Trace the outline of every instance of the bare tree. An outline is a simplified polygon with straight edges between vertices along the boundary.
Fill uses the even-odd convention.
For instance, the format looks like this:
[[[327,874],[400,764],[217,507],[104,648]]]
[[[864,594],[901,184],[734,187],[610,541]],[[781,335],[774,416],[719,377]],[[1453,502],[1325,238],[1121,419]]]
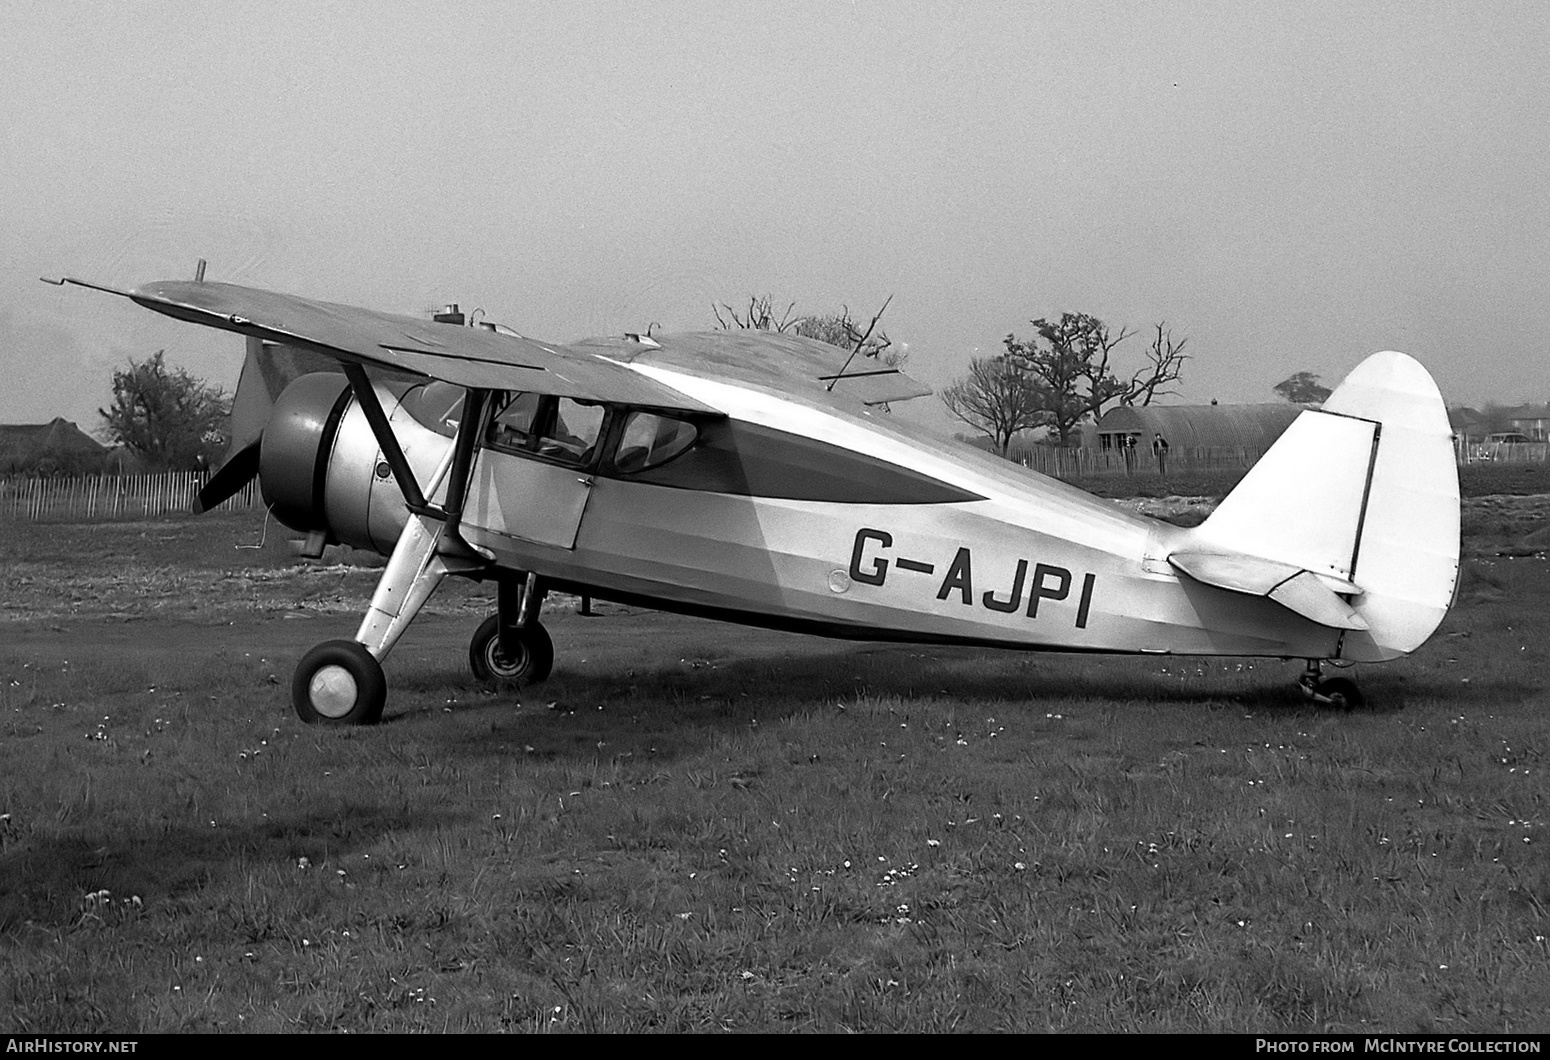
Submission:
[[[886,333],[876,328],[881,311],[864,327],[851,317],[847,306],[842,304],[840,312],[810,316],[793,316],[796,303],[792,302],[777,316],[773,296],[750,296],[746,309],[736,309],[726,303],[711,306],[719,327],[725,330],[759,330],[794,334],[822,341],[841,349],[875,359],[891,367],[901,367],[906,355],[892,349],[892,344]]]
[[[867,326],[863,327],[849,315],[848,306],[842,305],[840,313],[806,318],[795,329],[797,333],[876,360],[890,367],[901,368],[908,354],[893,349],[891,341],[884,331],[877,329],[876,325],[882,311],[875,315]]]
[[[782,333],[795,329],[802,322],[802,318],[793,319],[791,315],[796,303],[791,302],[780,316],[776,318],[772,296],[767,294],[763,296],[750,296],[747,309],[740,312],[726,303],[712,304],[712,310],[716,317],[718,325],[722,330],[758,330]]]
[[[1188,340],[1174,342],[1164,323],[1157,324],[1157,336],[1148,352],[1148,364],[1127,378],[1120,378],[1111,364],[1115,348],[1134,333],[1123,327],[1116,336],[1101,320],[1083,313],[1063,313],[1058,322],[1042,318],[1032,321],[1037,336],[1024,342],[1011,333],[1004,340],[1008,353],[1036,383],[1041,394],[1049,425],[1057,432],[1060,446],[1072,446],[1077,427],[1089,416],[1098,417],[1109,403],[1149,404],[1153,397],[1175,393],[1166,387],[1179,378],[1187,355],[1182,352]]]
[[[989,436],[1002,456],[1007,456],[1013,437],[1019,432],[1051,423],[1044,389],[1027,369],[1009,355],[972,359],[968,374],[956,381],[941,393],[941,400],[955,417]]]
[[[1189,358],[1183,352],[1188,340],[1182,339],[1175,343],[1165,321],[1155,325],[1156,335],[1147,351],[1148,365],[1134,374],[1129,382],[1126,395],[1121,396],[1121,403],[1127,405],[1149,405],[1155,396],[1176,396],[1177,390],[1163,388],[1178,380],[1182,373],[1183,361]]]

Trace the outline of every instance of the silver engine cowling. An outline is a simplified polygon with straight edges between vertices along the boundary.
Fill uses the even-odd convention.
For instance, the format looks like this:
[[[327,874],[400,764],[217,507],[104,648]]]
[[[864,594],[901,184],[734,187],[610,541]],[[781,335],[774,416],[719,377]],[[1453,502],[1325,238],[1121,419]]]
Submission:
[[[263,499],[282,524],[303,532],[323,531],[333,541],[389,554],[407,519],[407,509],[401,492],[345,376],[329,373],[303,375],[290,383],[276,401],[263,434],[258,468]],[[423,489],[428,485],[451,448],[451,438],[422,424],[405,408],[404,399],[422,389],[417,385],[377,382],[373,387],[410,466]],[[440,499],[438,489],[426,489],[428,499]]]

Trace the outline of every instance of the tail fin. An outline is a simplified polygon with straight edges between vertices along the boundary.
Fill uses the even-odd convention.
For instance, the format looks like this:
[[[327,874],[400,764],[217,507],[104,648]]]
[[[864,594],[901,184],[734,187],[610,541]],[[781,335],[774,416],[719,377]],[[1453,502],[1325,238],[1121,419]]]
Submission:
[[[1435,383],[1420,364],[1404,354],[1384,351],[1365,359],[1316,411],[1304,411],[1196,532],[1188,548],[1169,559],[1175,567],[1207,583],[1270,597],[1319,623],[1345,630],[1340,657],[1360,661],[1391,659],[1415,650],[1435,631],[1451,604],[1459,569],[1460,513],[1457,470],[1445,408]]]

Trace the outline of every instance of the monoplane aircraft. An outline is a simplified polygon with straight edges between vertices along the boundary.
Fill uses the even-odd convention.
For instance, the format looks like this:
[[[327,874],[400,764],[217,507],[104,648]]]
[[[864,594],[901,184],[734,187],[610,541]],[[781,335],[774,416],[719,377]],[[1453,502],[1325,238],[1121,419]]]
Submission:
[[[275,518],[308,536],[309,555],[336,541],[390,556],[355,638],[321,643],[299,661],[292,684],[293,707],[306,722],[369,724],[380,719],[388,693],[381,663],[445,576],[494,581],[498,610],[475,630],[468,654],[483,681],[533,683],[549,674],[555,650],[539,616],[547,592],[558,590],[742,623],[838,637],[1072,652],[1275,657],[1308,661],[1299,683],[1314,701],[1354,707],[1362,697],[1349,678],[1323,676],[1322,665],[1391,660],[1417,649],[1450,608],[1459,569],[1459,493],[1450,430],[1438,388],[1421,365],[1399,352],[1376,353],[1358,365],[1321,407],[1301,415],[1204,522],[1190,529],[1129,513],[1067,485],[905,424],[880,407],[930,392],[898,370],[813,340],[755,331],[621,336],[562,345],[531,340],[503,327],[390,314],[205,280],[156,282],[124,291],[76,280],[176,318],[246,336],[247,356],[234,404],[233,453],[200,491],[199,506],[213,508],[256,475]]]

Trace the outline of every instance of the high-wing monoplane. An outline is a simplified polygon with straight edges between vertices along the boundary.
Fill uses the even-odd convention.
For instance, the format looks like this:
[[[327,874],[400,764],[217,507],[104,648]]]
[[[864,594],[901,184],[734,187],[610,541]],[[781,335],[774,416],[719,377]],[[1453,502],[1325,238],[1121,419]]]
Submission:
[[[1318,410],[1305,410],[1204,523],[1188,528],[1129,513],[1067,485],[905,424],[879,407],[930,392],[898,370],[812,340],[761,331],[631,335],[560,345],[532,340],[506,328],[389,314],[204,280],[155,282],[126,291],[65,279],[125,296],[158,313],[246,336],[247,355],[234,404],[232,453],[199,494],[201,508],[214,507],[256,475],[275,518],[307,536],[310,555],[337,541],[390,556],[355,638],[323,642],[300,659],[292,683],[293,706],[304,721],[362,724],[379,720],[388,694],[381,662],[447,575],[494,581],[498,609],[471,636],[470,663],[481,680],[534,683],[549,674],[555,650],[539,616],[547,592],[558,590],[737,622],[839,637],[1073,652],[1276,657],[1308,661],[1299,683],[1313,700],[1351,706],[1361,697],[1349,678],[1323,676],[1322,665],[1386,661],[1412,652],[1431,636],[1450,607],[1459,570],[1459,491],[1449,426],[1438,389],[1421,364],[1398,352],[1376,353],[1359,364]]]

